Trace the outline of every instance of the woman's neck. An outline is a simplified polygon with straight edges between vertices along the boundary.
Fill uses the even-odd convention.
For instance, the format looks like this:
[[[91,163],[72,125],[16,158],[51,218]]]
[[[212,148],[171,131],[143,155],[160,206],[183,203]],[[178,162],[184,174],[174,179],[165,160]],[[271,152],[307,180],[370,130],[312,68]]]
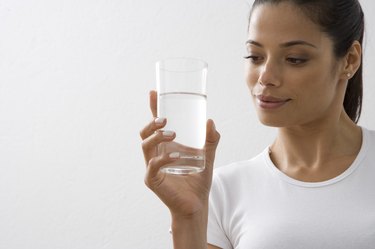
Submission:
[[[307,125],[295,127],[281,128],[275,141],[271,147],[271,158],[275,165],[282,171],[292,177],[307,180],[317,181],[334,176],[348,168],[360,150],[362,139],[361,128],[351,121],[343,110],[338,120],[334,121],[330,121],[316,125],[311,126]]]

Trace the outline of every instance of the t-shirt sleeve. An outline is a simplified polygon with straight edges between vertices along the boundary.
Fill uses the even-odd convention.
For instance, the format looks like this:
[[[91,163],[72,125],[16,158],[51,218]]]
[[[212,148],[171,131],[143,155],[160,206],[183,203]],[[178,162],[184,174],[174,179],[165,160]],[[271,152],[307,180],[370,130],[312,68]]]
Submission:
[[[223,201],[221,198],[223,194],[221,190],[222,186],[221,186],[219,178],[214,176],[213,182],[211,187],[209,203],[208,225],[207,234],[207,239],[208,243],[223,249],[231,249],[233,248],[225,232],[224,227],[222,223],[224,210]]]

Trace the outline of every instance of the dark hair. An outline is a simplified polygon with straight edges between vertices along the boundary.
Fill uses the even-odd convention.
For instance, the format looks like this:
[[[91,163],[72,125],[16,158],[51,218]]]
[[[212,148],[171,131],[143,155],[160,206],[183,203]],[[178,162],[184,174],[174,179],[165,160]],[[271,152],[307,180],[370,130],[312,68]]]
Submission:
[[[357,41],[362,45],[364,33],[364,15],[362,9],[358,0],[255,0],[252,9],[258,5],[266,3],[272,4],[276,4],[287,1],[292,3],[298,8],[316,24],[320,26],[323,32],[325,32],[332,40],[334,44],[334,55],[338,58],[345,56],[355,40]],[[362,57],[361,59],[361,64],[354,76],[349,80],[346,91],[343,105],[346,112],[351,119],[357,124],[361,114],[363,94],[362,71]]]

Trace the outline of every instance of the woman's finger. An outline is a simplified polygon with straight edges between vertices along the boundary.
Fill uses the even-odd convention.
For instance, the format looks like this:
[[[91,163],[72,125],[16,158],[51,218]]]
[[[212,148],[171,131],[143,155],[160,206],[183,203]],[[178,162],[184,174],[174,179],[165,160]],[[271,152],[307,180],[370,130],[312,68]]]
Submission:
[[[149,97],[150,107],[153,117],[157,117],[157,92],[153,90],[151,91],[150,92]]]
[[[140,131],[140,135],[142,139],[143,140],[155,133],[155,131],[156,131],[161,128],[165,126],[166,124],[166,119],[164,118],[156,118],[148,124]]]
[[[163,177],[157,177],[157,174],[160,173],[160,169],[167,164],[172,162],[178,159],[179,157],[179,153],[177,152],[173,152],[169,154],[165,154],[155,157],[153,157],[149,162],[147,168],[147,173],[145,179],[145,183],[150,189],[154,189],[156,186],[160,185],[161,182],[157,182],[163,180]]]
[[[147,138],[142,142],[142,147],[146,163],[153,157],[156,156],[156,146],[162,142],[169,142],[173,140],[176,136],[176,134],[172,131],[160,131],[155,133]]]
[[[206,124],[207,128],[206,138],[205,147],[205,154],[206,164],[210,171],[212,171],[217,147],[220,140],[220,133],[218,132],[217,131],[213,120],[209,119]]]

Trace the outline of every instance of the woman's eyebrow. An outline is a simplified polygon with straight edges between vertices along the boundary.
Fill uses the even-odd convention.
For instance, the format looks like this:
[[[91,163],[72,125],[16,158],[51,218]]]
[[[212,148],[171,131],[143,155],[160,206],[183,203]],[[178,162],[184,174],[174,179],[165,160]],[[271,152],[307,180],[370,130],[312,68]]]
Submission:
[[[317,48],[316,46],[308,42],[301,40],[293,40],[295,41],[291,41],[284,43],[280,44],[280,47],[288,47],[296,45],[302,45],[311,46],[309,47]]]
[[[263,47],[263,45],[255,41],[250,39],[251,40],[246,41],[246,46],[247,44],[254,45],[259,47]]]
[[[295,40],[287,42],[286,42],[279,45],[279,46],[284,48],[287,47],[298,45],[302,45],[311,46],[309,47],[317,48],[316,46],[308,42],[301,40]],[[260,43],[256,41],[249,39],[251,40],[246,41],[246,46],[247,44],[254,45],[259,47],[263,47],[264,46]]]

